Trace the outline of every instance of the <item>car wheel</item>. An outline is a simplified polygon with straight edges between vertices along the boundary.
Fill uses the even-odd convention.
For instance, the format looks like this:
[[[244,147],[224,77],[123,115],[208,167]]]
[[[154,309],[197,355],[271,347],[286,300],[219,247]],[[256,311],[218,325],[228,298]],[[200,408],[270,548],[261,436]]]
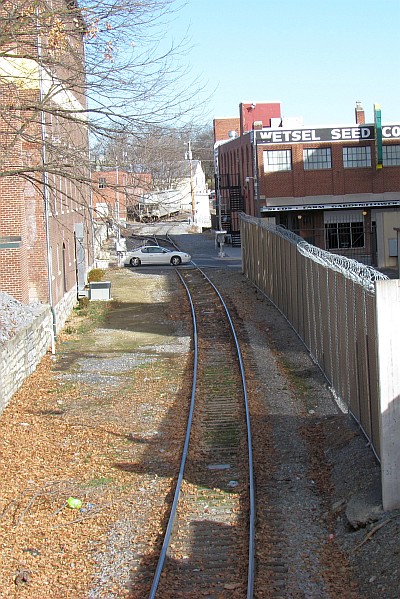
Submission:
[[[171,259],[171,263],[173,266],[177,266],[181,264],[181,258],[178,256],[173,256]]]
[[[136,267],[140,265],[141,263],[140,259],[137,257],[132,257],[130,261],[131,266]]]

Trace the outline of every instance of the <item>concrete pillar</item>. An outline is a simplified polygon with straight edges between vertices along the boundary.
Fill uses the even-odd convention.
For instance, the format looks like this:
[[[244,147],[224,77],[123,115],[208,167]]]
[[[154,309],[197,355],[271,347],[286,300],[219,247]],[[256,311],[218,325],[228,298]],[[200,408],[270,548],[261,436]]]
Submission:
[[[382,483],[383,510],[391,510],[400,508],[400,280],[376,281],[377,336],[380,394],[380,448]]]

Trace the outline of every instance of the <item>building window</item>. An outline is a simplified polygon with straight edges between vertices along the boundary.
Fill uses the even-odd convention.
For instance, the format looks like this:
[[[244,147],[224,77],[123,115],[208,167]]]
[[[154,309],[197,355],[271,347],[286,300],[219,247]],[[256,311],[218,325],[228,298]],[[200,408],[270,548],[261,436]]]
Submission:
[[[308,148],[303,150],[303,154],[304,170],[315,170],[330,169],[332,168],[331,155],[331,148]]]
[[[368,146],[358,146],[356,147],[343,147],[343,158],[344,168],[371,167],[371,148]]]
[[[383,145],[383,166],[400,166],[400,145],[394,145]]]
[[[99,178],[98,183],[98,185],[99,189],[103,189],[106,188],[106,179],[104,178]]]
[[[291,150],[276,150],[272,151],[263,151],[264,167],[264,172],[289,171],[291,170]]]
[[[349,222],[327,223],[325,225],[325,234],[326,248],[327,250],[338,249],[359,248],[365,246],[363,221],[358,222]]]

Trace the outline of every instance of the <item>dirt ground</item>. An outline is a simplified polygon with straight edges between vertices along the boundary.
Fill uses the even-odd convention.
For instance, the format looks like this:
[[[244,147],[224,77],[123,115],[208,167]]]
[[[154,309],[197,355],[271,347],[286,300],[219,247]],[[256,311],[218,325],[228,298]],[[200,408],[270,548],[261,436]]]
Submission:
[[[1,477],[0,510],[0,598],[42,599],[45,593],[57,599],[143,598],[149,582],[145,564],[151,562],[167,507],[165,498],[169,495],[178,461],[181,429],[180,398],[190,394],[190,322],[186,315],[184,291],[177,285],[173,270],[144,270],[119,269],[106,273],[111,282],[113,302],[94,302],[75,310],[58,339],[55,356],[47,355],[0,416]],[[240,271],[214,271],[215,279],[241,319],[260,361],[257,366],[279,391],[269,402],[278,417],[290,401],[291,414],[306,414],[309,420],[299,433],[307,448],[310,467],[327,511],[318,517],[318,526],[325,536],[320,543],[333,544],[349,569],[351,578],[359,597],[370,599],[398,599],[400,595],[400,512],[386,514],[379,510],[379,466],[356,427],[335,409],[330,393],[293,331],[269,303],[249,286]],[[294,419],[276,417],[275,447],[291,433]],[[293,524],[293,544],[309,543],[311,531]],[[288,492],[287,513],[299,504],[299,497]],[[340,595],[306,594],[302,597],[336,597]],[[267,342],[273,359],[262,354]]]
[[[114,297],[112,303],[92,302],[86,307],[75,310],[58,339],[55,356],[48,355],[14,397],[0,418],[1,455],[0,476],[2,481],[0,503],[0,597],[42,599],[46,591],[56,598],[113,597],[131,596],[128,589],[133,577],[140,598],[140,575],[136,575],[157,537],[157,521],[162,522],[172,478],[176,470],[178,418],[165,419],[165,414],[173,415],[177,393],[186,393],[182,386],[183,373],[190,358],[189,337],[173,306],[182,302],[181,290],[167,276],[135,274],[120,270],[109,273]],[[80,500],[76,508],[68,505],[69,498]]]

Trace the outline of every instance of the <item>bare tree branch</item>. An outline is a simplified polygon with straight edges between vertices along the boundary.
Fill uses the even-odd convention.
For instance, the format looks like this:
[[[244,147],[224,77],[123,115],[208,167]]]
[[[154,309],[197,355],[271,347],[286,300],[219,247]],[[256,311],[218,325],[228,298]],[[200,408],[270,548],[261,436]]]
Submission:
[[[93,145],[117,143],[123,138],[139,143],[131,158],[147,164],[143,157],[156,149],[142,133],[186,121],[192,122],[201,117],[202,103],[198,101],[205,88],[189,80],[182,60],[189,47],[185,36],[177,43],[168,39],[168,24],[180,7],[174,0],[51,0],[3,0],[0,9],[0,177],[23,177],[39,189],[44,179],[50,195],[58,195],[63,203],[78,195],[87,203],[87,189],[90,184],[90,162],[87,150],[88,135]]]

